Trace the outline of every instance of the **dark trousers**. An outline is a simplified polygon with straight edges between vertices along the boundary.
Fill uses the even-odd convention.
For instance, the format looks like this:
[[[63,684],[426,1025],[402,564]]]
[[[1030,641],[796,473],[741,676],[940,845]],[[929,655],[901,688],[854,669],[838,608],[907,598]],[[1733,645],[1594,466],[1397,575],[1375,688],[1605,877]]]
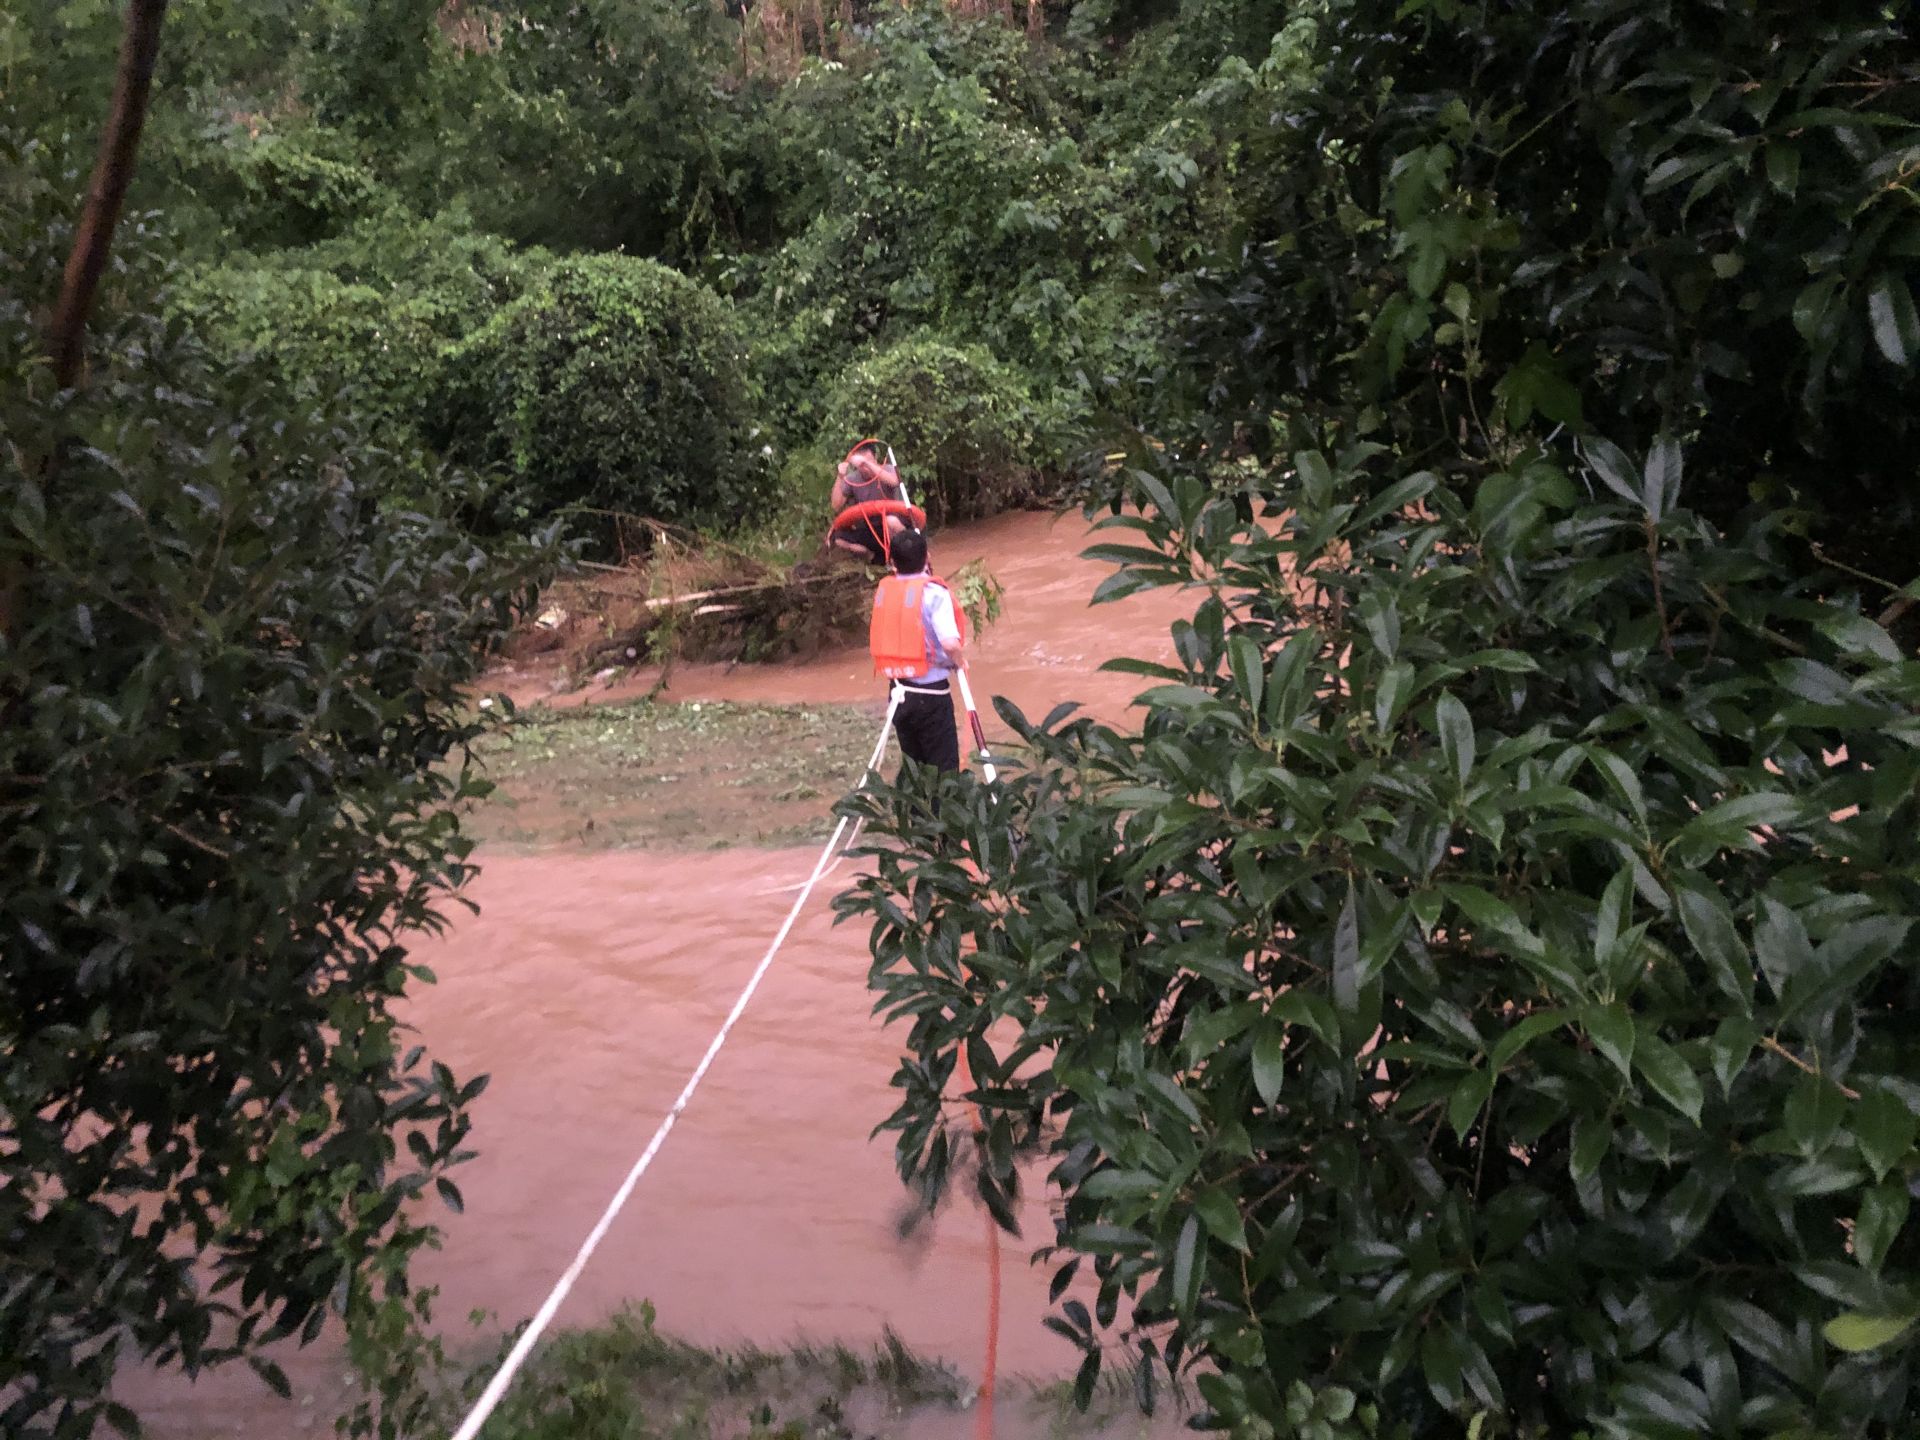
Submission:
[[[943,690],[938,694],[910,691],[903,696],[894,716],[894,725],[903,755],[916,762],[933,765],[945,771],[958,771],[960,764],[959,738],[951,694]]]

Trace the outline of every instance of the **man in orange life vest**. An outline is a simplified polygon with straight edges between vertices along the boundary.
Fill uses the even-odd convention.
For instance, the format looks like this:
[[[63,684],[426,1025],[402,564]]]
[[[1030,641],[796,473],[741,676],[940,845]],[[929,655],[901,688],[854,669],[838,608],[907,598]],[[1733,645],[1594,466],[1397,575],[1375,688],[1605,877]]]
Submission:
[[[960,767],[959,739],[950,690],[951,673],[965,665],[965,625],[948,587],[928,570],[926,537],[918,530],[904,529],[891,539],[892,574],[882,580],[876,591],[869,637],[876,673],[887,677],[901,692],[893,721],[904,756],[952,772]]]

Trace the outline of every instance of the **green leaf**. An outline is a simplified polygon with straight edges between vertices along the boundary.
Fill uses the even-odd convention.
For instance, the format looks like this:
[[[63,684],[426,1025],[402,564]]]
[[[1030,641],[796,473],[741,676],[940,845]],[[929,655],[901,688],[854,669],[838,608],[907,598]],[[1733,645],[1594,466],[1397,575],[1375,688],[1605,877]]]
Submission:
[[[1454,1088],[1448,1107],[1449,1120],[1457,1136],[1463,1141],[1492,1093],[1495,1077],[1491,1068],[1471,1070]]]
[[[1197,1212],[1190,1212],[1182,1227],[1174,1249],[1172,1283],[1174,1303],[1184,1314],[1191,1314],[1197,1300],[1201,1276],[1197,1264],[1201,1222]]]
[[[1383,732],[1389,731],[1396,720],[1412,688],[1415,672],[1411,664],[1403,661],[1391,665],[1382,673],[1374,700],[1374,715],[1377,728]]]
[[[1569,1172],[1574,1180],[1583,1181],[1595,1172],[1609,1149],[1612,1137],[1612,1125],[1608,1119],[1582,1116],[1574,1122]]]
[[[1434,294],[1444,276],[1447,258],[1445,248],[1435,240],[1428,238],[1417,245],[1407,272],[1410,287],[1416,295],[1426,299]]]
[[[1109,1168],[1097,1171],[1079,1187],[1079,1193],[1090,1198],[1105,1199],[1130,1198],[1150,1198],[1161,1190],[1165,1183],[1162,1178],[1146,1171]]]
[[[1597,907],[1594,952],[1602,972],[1611,975],[1616,973],[1623,958],[1630,963],[1638,951],[1639,940],[1645,929],[1630,924],[1633,909],[1634,875],[1632,869],[1621,869],[1607,886]]]
[[[1860,1153],[1874,1173],[1876,1181],[1884,1180],[1888,1173],[1905,1162],[1920,1131],[1920,1120],[1897,1095],[1885,1090],[1870,1090],[1854,1103],[1848,1122]]]
[[[1789,141],[1769,140],[1765,150],[1768,181],[1776,190],[1789,197],[1795,193],[1801,166],[1801,154],[1798,146]]]
[[[1156,951],[1156,955],[1209,980],[1229,993],[1247,992],[1257,987],[1254,978],[1246,969],[1244,961],[1240,956],[1227,953],[1218,946],[1202,939]]]
[[[1451,1409],[1459,1405],[1462,1399],[1461,1373],[1465,1363],[1465,1348],[1457,1331],[1444,1321],[1426,1327],[1422,1334],[1421,1347],[1422,1370],[1430,1391],[1443,1408]]]
[[[1144,1075],[1145,1082],[1154,1088],[1180,1117],[1195,1127],[1202,1126],[1202,1117],[1194,1102],[1176,1080],[1159,1071],[1147,1071]]]
[[[1232,1195],[1224,1189],[1207,1189],[1195,1197],[1194,1206],[1209,1235],[1231,1246],[1242,1253],[1249,1253],[1242,1217]]]
[[[1632,1081],[1632,1064],[1636,1042],[1635,1022],[1624,1006],[1616,1001],[1605,1005],[1590,1005],[1581,1012],[1581,1023],[1599,1051],[1619,1069],[1623,1077]]]
[[[1571,1012],[1551,1008],[1527,1016],[1503,1034],[1492,1051],[1490,1064],[1495,1072],[1501,1071],[1536,1038],[1568,1023],[1572,1018]]]
[[[1911,291],[1905,278],[1897,272],[1885,271],[1876,278],[1868,293],[1868,309],[1873,337],[1882,354],[1891,362],[1902,367],[1911,367],[1920,353],[1920,320]]]
[[[1464,788],[1473,765],[1475,756],[1475,735],[1472,721],[1464,705],[1450,692],[1444,692],[1436,703],[1435,717],[1445,759],[1454,772],[1459,784]]]
[[[1077,1370],[1073,1385],[1073,1396],[1075,1407],[1084,1413],[1091,1405],[1102,1362],[1103,1352],[1095,1346],[1086,1352]]]
[[[1766,895],[1760,899],[1760,918],[1754,932],[1754,948],[1757,959],[1776,997],[1783,996],[1795,975],[1805,972],[1814,963],[1811,943],[1804,924],[1795,912]]]
[[[1350,882],[1345,903],[1336,922],[1332,974],[1332,991],[1335,1004],[1344,1013],[1350,1013],[1358,1007],[1362,976],[1356,891]]]
[[[1863,656],[1893,664],[1900,664],[1905,657],[1890,635],[1878,624],[1862,615],[1837,611],[1831,618],[1821,621],[1819,627],[1841,650],[1852,655]]]
[[[282,1368],[276,1362],[261,1356],[253,1355],[248,1357],[248,1364],[261,1379],[278,1395],[284,1399],[291,1399],[291,1386]]]
[[[1753,962],[1745,944],[1740,939],[1731,911],[1716,888],[1698,875],[1684,874],[1675,877],[1673,889],[1676,907],[1689,940],[1704,962],[1716,988],[1746,1014],[1752,1012]]]
[[[1503,900],[1480,887],[1461,884],[1448,884],[1441,887],[1443,892],[1468,918],[1478,930],[1492,932],[1512,945],[1519,954],[1529,958],[1539,958],[1545,955],[1545,943],[1527,930],[1514,910]]]
[[[1173,524],[1179,524],[1179,509],[1170,493],[1159,479],[1147,471],[1135,469],[1128,472],[1131,479],[1145,495],[1162,518]]]
[[[1910,1199],[1905,1183],[1890,1180],[1864,1193],[1855,1223],[1852,1240],[1855,1257],[1870,1274],[1878,1274],[1893,1244],[1908,1218]]]
[[[1237,689],[1255,715],[1260,712],[1265,675],[1260,648],[1248,635],[1236,634],[1228,642],[1229,656]]]
[[[1618,446],[1601,437],[1591,437],[1582,442],[1583,453],[1590,466],[1603,482],[1618,495],[1634,505],[1644,507],[1644,501],[1637,488],[1635,468]]]
[[[1324,509],[1331,502],[1334,485],[1334,475],[1325,457],[1320,451],[1300,451],[1293,456],[1295,468],[1302,482],[1305,498],[1309,506],[1315,510]]]
[[[1189,1013],[1182,1035],[1182,1048],[1190,1064],[1196,1063],[1258,1021],[1262,1014],[1260,1007],[1252,1001],[1241,1001],[1212,1009],[1197,1008]],[[1117,955],[1118,948],[1115,944],[1112,948]]]
[[[1270,1022],[1261,1026],[1255,1033],[1252,1049],[1252,1069],[1255,1088],[1266,1105],[1273,1105],[1281,1092],[1285,1074],[1285,1029],[1281,1024]]]
[[[1678,444],[1671,437],[1662,436],[1654,443],[1645,467],[1644,482],[1644,501],[1651,518],[1657,523],[1671,509],[1679,494],[1683,475],[1683,457]]]
[[[1638,1033],[1634,1053],[1634,1065],[1660,1095],[1697,1125],[1704,1101],[1704,1094],[1698,1078],[1680,1053],[1658,1036],[1650,1026],[1643,1026]]]
[[[1844,278],[1837,274],[1828,274],[1813,281],[1801,291],[1794,304],[1792,313],[1794,326],[1808,343],[1817,346],[1831,341],[1840,310],[1836,300]]]
[[[1850,1312],[1832,1319],[1822,1328],[1825,1339],[1836,1348],[1849,1353],[1862,1353],[1882,1348],[1900,1339],[1920,1317],[1920,1312],[1912,1312],[1902,1315],[1878,1315],[1859,1312]]]
[[[1730,1094],[1734,1081],[1747,1063],[1762,1033],[1760,1026],[1748,1017],[1736,1016],[1723,1019],[1709,1045],[1709,1052],[1714,1072],[1721,1085],[1724,1094]]]
[[[1749,831],[1762,826],[1779,827],[1792,825],[1806,818],[1807,805],[1797,798],[1780,792],[1759,792],[1727,799],[1711,806],[1684,826],[1670,843],[1670,848],[1700,847],[1710,854],[1713,850],[1747,843]]]
[[[1823,1077],[1803,1074],[1796,1079],[1782,1112],[1782,1128],[1804,1156],[1812,1158],[1826,1149],[1845,1114],[1845,1100],[1837,1085]]]
[[[1438,482],[1437,478],[1432,472],[1420,472],[1389,486],[1358,512],[1350,523],[1353,530],[1365,530],[1381,518],[1398,512],[1430,493]]]
[[[1367,597],[1358,608],[1366,629],[1377,651],[1391,662],[1398,654],[1401,632],[1397,603],[1390,594],[1383,596],[1376,594]]]
[[[1598,745],[1587,747],[1586,753],[1591,761],[1628,807],[1643,834],[1649,830],[1648,816],[1644,794],[1638,778],[1631,767],[1618,756]]]

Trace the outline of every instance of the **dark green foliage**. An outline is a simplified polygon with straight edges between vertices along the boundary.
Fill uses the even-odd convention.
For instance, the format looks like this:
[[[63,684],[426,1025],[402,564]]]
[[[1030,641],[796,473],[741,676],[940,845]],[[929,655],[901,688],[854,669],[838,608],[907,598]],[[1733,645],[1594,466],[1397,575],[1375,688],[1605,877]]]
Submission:
[[[796,235],[775,253],[740,266],[733,278],[763,353],[771,418],[790,441],[805,441],[819,427],[823,390],[868,346],[931,331],[949,344],[979,344],[1028,377],[1028,388],[1080,415],[1116,358],[1110,332],[1136,320],[1117,311],[1108,289],[1087,284],[1113,265],[1123,222],[1108,188],[1071,135],[1071,120],[1049,88],[1045,62],[996,21],[964,21],[917,11],[887,18],[845,66],[808,65],[781,94],[775,115]]]
[[[369,286],[343,283],[325,271],[283,267],[233,267],[196,278],[183,287],[174,305],[184,327],[214,348],[296,394],[342,393],[364,414],[410,435],[439,372],[438,352],[442,343],[417,299],[393,297]]]
[[[483,327],[539,273],[545,257],[516,255],[494,238],[475,234],[450,216],[423,223],[390,212],[321,244],[243,260],[194,274],[174,291],[171,306],[183,325],[222,354],[301,394],[341,396],[401,451],[418,448],[447,392],[445,357],[448,348]]]
[[[433,438],[452,454],[501,466],[513,476],[517,504],[524,513],[537,516],[585,506],[682,523],[746,516],[764,498],[768,469],[755,441],[745,343],[731,306],[704,287],[654,262],[610,255],[556,262],[527,293],[450,352],[446,367],[448,393]]]
[[[723,263],[729,251],[766,244],[773,219],[762,87],[723,75],[733,62],[734,28],[710,0],[587,0],[525,0],[498,9],[489,48],[462,54],[449,67],[444,153],[427,158],[438,167],[436,195],[465,198],[479,223],[522,242],[568,249],[622,249],[690,268]]]
[[[357,426],[217,362],[156,312],[162,240],[145,222],[123,222],[81,393],[54,394],[42,353],[41,308],[58,278],[82,177],[51,172],[9,138],[0,147],[0,253],[10,281],[0,305],[0,870],[0,1422],[6,1434],[90,1435],[116,1362],[138,1356],[197,1370],[290,1334],[312,1339],[331,1309],[355,1331],[403,1329],[426,1305],[406,1284],[407,1257],[433,1237],[417,1197],[459,1198],[446,1171],[464,1155],[466,1104],[478,1093],[405,1042],[393,1011],[411,979],[406,932],[430,928],[470,867],[453,804],[485,791],[465,760],[478,728],[462,693],[536,577],[537,552],[518,543],[484,550],[441,517],[375,509],[387,461]]]
[[[1245,246],[1182,289],[1192,349],[1157,413],[1175,442],[1118,475],[1107,594],[1188,584],[1197,604],[1170,665],[1124,664],[1153,680],[1139,732],[1002,711],[1032,749],[1033,768],[996,792],[956,781],[935,824],[912,793],[869,793],[878,869],[842,906],[873,919],[874,988],[913,1032],[894,1117],[904,1175],[937,1198],[961,1157],[939,1101],[963,1054],[989,1122],[967,1164],[1003,1215],[1020,1149],[1044,1150],[1066,1195],[1055,1258],[1098,1277],[1099,1299],[1054,1318],[1087,1349],[1087,1384],[1126,1298],[1142,1366],[1192,1367],[1216,1417],[1250,1435],[1902,1436],[1911,1430],[1920,1256],[1907,1221],[1920,1103],[1911,955],[1920,888],[1920,668],[1890,633],[1912,581],[1915,353],[1903,338],[1920,226],[1910,194],[1919,75],[1907,16],[1877,6],[1368,3],[1300,16],[1257,72],[1221,78],[1247,97],[1236,162],[1250,179]],[[940,842],[962,839],[985,887]]]
[[[874,986],[914,1030],[894,1128],[906,1174],[937,1189],[954,1158],[937,1099],[963,1048],[989,1123],[985,1183],[1004,1194],[1015,1150],[1041,1143],[1068,1198],[1057,1241],[1100,1275],[1102,1317],[1126,1293],[1150,1355],[1224,1365],[1198,1385],[1225,1417],[1275,1416],[1295,1380],[1369,1393],[1410,1435],[1450,1434],[1481,1408],[1543,1437],[1603,1423],[1611,1434],[1900,1434],[1913,1400],[1905,1345],[1849,1358],[1821,1335],[1835,1317],[1920,1314],[1920,1253],[1903,1227],[1920,1089],[1908,947],[1920,899],[1920,673],[1846,595],[1823,600],[1792,583],[1775,536],[1729,543],[1683,504],[1678,450],[1667,446],[1628,471],[1631,500],[1539,451],[1467,488],[1357,450],[1226,494],[1142,470],[1137,494],[1152,511],[1115,532],[1139,563],[1113,588],[1197,581],[1205,598],[1154,689],[1142,733],[1002,715],[1035,751],[1036,768],[996,792],[965,786],[930,824],[909,793],[867,799],[858,809],[913,850],[885,849],[847,907],[874,917]],[[983,890],[935,846],[957,837],[989,877]]]
[[[1034,404],[1015,377],[982,349],[953,347],[928,337],[904,341],[855,364],[830,394],[821,428],[820,448],[838,457],[848,444],[864,436],[879,436],[893,447],[910,494],[935,523],[991,514],[1033,494],[1039,478]]]
[[[239,245],[250,247],[302,246],[338,235],[350,225],[394,204],[392,193],[356,158],[347,137],[329,131],[296,125],[261,130],[257,120],[229,120],[216,143],[196,145],[179,157],[179,183],[193,198],[186,215]]]
[[[1340,407],[1356,430],[1416,451],[1434,436],[1469,429],[1466,465],[1481,464],[1502,430],[1540,415],[1644,451],[1664,431],[1688,437],[1695,504],[1722,520],[1759,501],[1898,585],[1920,511],[1909,456],[1917,440],[1914,371],[1920,348],[1911,290],[1920,271],[1920,215],[1912,188],[1920,123],[1920,77],[1909,11],[1880,4],[1506,5],[1482,24],[1454,5],[1421,1],[1400,11],[1381,2],[1328,7],[1319,74],[1262,97],[1277,122],[1248,139],[1268,176],[1249,211],[1248,246],[1202,277],[1193,304],[1209,341],[1197,353],[1210,432],[1284,450],[1290,442],[1268,419],[1301,403]]]

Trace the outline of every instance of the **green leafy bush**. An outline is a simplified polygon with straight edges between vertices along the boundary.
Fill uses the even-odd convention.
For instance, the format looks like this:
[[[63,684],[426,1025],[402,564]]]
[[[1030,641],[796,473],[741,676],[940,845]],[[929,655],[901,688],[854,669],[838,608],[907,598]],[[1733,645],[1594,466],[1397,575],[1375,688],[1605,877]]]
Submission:
[[[1052,1318],[1085,1348],[1084,1389],[1119,1338],[1137,1348],[1144,1394],[1157,1367],[1191,1370],[1218,1423],[1252,1435],[1887,1437],[1912,1429],[1920,1258],[1908,1206],[1920,1159],[1920,1045],[1908,1023],[1920,889],[1920,667],[1890,630],[1917,598],[1910,454],[1918,347],[1905,342],[1919,227],[1908,201],[1917,88],[1910,19],[1885,7],[1352,4],[1305,11],[1246,88],[1247,236],[1183,286],[1188,344],[1165,439],[1114,486],[1105,596],[1181,584],[1196,598],[1167,663],[1115,662],[1150,679],[1137,729],[1005,710],[1032,763],[996,791],[951,779],[936,821],[924,803],[931,777],[857,801],[883,845],[843,909],[872,919],[873,987],[913,1033],[892,1119],[903,1173],[935,1199],[962,1162],[1004,1217],[1021,1149],[1045,1152],[1065,1199],[1051,1250],[1063,1277],[1091,1269],[1097,1293]],[[942,1095],[964,1056],[983,1130],[950,1134]]]
[[[191,195],[190,205],[206,212],[205,225],[231,243],[247,247],[303,246],[338,234],[356,222],[395,203],[392,193],[364,163],[347,135],[292,121],[265,121],[255,117],[230,119],[204,133],[191,148],[176,145],[177,182]]]
[[[416,1203],[431,1190],[458,1203],[447,1170],[465,1156],[466,1106],[478,1091],[403,1041],[395,1005],[424,973],[408,961],[409,932],[430,928],[471,869],[454,805],[485,792],[465,758],[480,730],[463,691],[545,566],[538,551],[515,542],[487,549],[435,514],[375,510],[388,459],[360,430],[207,353],[158,314],[159,235],[123,224],[82,392],[53,393],[39,321],[64,259],[80,177],[50,175],[0,131],[0,249],[12,284],[0,300],[0,860],[0,1375],[0,1428],[9,1434],[90,1435],[96,1417],[126,1429],[132,1417],[103,1398],[117,1362],[135,1357],[196,1370],[291,1336],[312,1340],[332,1311],[355,1332],[404,1333],[427,1303],[407,1287],[407,1259],[435,1233]]]
[[[444,68],[444,126],[436,153],[419,161],[434,170],[435,196],[464,199],[482,225],[521,241],[570,250],[616,250],[650,256],[692,271],[743,247],[756,248],[770,239],[772,190],[764,87],[732,73],[737,31],[716,3],[631,4],[623,0],[520,0],[509,22],[493,21],[491,46],[462,55]]]
[[[925,337],[906,340],[856,363],[835,386],[826,405],[817,449],[839,456],[854,439],[877,435],[893,446],[910,493],[935,523],[993,513],[1032,495],[1040,475],[1033,405],[1019,378],[978,347],[960,347]]]
[[[966,20],[933,10],[887,16],[845,63],[810,63],[778,95],[773,110],[792,238],[774,253],[741,261],[730,277],[750,318],[769,383],[769,412],[783,436],[804,444],[822,419],[821,394],[870,343],[892,344],[926,332],[957,346],[981,345],[1029,377],[1051,404],[1103,369],[1099,310],[1078,304],[1089,274],[1103,271],[1117,253],[1098,202],[1106,193],[1072,135],[1073,123],[1049,88],[1045,59],[997,21]]]
[[[379,434],[404,453],[418,449],[447,388],[445,351],[479,329],[523,291],[545,257],[515,253],[494,237],[474,234],[454,215],[425,222],[389,211],[321,244],[248,257],[196,272],[173,289],[170,308],[183,324],[218,352],[306,395],[338,397],[375,423]],[[408,481],[410,496],[429,477]]]
[[[1357,451],[1227,495],[1141,471],[1131,544],[1100,551],[1132,562],[1108,593],[1174,582],[1204,587],[1193,623],[1176,626],[1177,665],[1130,665],[1155,680],[1140,734],[1003,712],[1036,764],[997,793],[968,784],[929,822],[913,794],[868,797],[859,811],[912,850],[883,849],[847,908],[873,916],[874,986],[914,1031],[894,1128],[905,1173],[937,1188],[954,1158],[939,1094],[963,1051],[987,1114],[984,1185],[1004,1196],[1016,1150],[1041,1145],[1067,1198],[1057,1238],[1066,1271],[1092,1265],[1104,1327],[1127,1296],[1148,1358],[1220,1364],[1197,1383],[1225,1418],[1275,1417],[1296,1379],[1368,1394],[1410,1435],[1449,1434],[1483,1408],[1540,1437],[1604,1423],[1616,1434],[1897,1434],[1912,1401],[1907,1327],[1920,1312],[1920,1255],[1905,1224],[1920,1092],[1908,947],[1920,900],[1920,672],[1850,599],[1798,590],[1766,532],[1730,542],[1685,506],[1677,446],[1628,469],[1609,451],[1582,477],[1542,452],[1459,490]],[[1062,1321],[1100,1362],[1095,1322],[1074,1302]],[[977,888],[942,841],[962,840],[989,878]]]
[[[417,300],[342,281],[326,271],[288,266],[237,265],[199,274],[182,286],[174,297],[174,312],[184,326],[213,349],[310,400],[324,393],[346,396],[354,408],[408,439],[415,436],[429,396],[437,390],[443,340]]]
[[[575,507],[606,509],[683,524],[747,515],[765,498],[769,468],[758,444],[742,330],[729,305],[700,284],[653,262],[612,255],[558,261],[521,297],[448,353],[447,394],[434,437],[454,455],[501,466],[513,477],[519,507],[536,517]]]
[[[1689,435],[1694,504],[1723,522],[1753,506],[1796,512],[1793,524],[1836,556],[1902,584],[1920,509],[1908,458],[1920,439],[1914,372],[1920,357],[1920,217],[1910,191],[1920,93],[1911,11],[1867,2],[1831,7],[1718,3],[1630,18],[1608,3],[1510,6],[1481,20],[1440,2],[1399,10],[1367,0],[1300,23],[1320,35],[1307,66],[1285,65],[1249,95],[1243,113],[1279,120],[1247,129],[1245,241],[1201,270],[1188,303],[1199,343],[1189,356],[1210,440],[1243,435],[1268,454],[1299,443],[1273,416],[1338,404],[1349,425],[1413,452],[1464,425],[1477,460],[1507,427],[1540,416],[1644,452],[1662,432]]]

